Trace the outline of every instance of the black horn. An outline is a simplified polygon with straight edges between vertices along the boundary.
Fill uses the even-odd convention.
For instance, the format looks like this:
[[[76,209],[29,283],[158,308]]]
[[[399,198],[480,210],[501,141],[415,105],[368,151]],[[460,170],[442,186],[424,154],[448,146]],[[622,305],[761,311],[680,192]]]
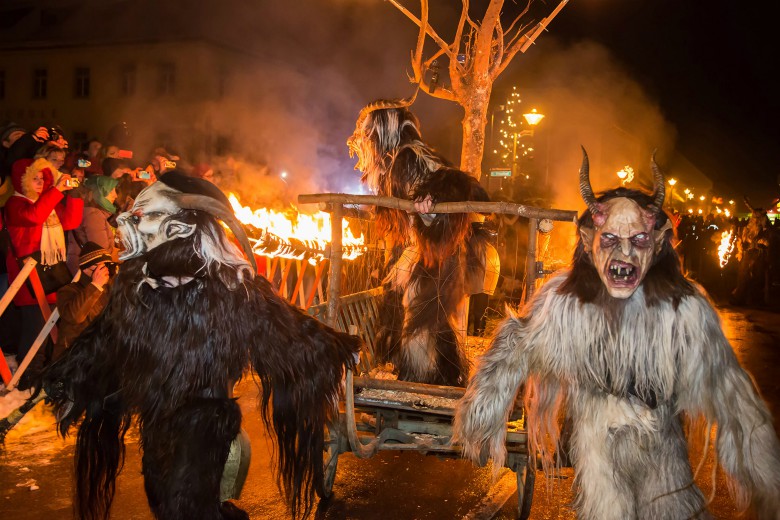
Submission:
[[[242,248],[256,274],[257,267],[252,248],[249,241],[243,226],[229,207],[214,198],[205,195],[193,194],[182,194],[175,197],[182,208],[203,211],[223,221],[231,230]]]
[[[591,215],[595,215],[598,212],[597,207],[597,202],[589,178],[589,162],[587,153],[583,145],[582,147],[583,155],[582,164],[579,173],[580,192],[583,199],[591,213]]]
[[[653,205],[657,213],[658,212],[662,211],[665,195],[665,181],[664,176],[655,160],[656,151],[653,151],[651,158],[651,169],[653,173],[654,188],[653,201]]]

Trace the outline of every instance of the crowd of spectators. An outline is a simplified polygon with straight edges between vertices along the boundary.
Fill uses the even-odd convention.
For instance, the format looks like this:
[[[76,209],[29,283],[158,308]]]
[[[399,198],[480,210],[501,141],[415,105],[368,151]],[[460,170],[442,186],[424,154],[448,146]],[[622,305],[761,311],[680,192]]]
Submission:
[[[72,279],[44,296],[51,309],[58,308],[60,313],[56,346],[49,338],[38,350],[18,385],[21,390],[33,386],[40,369],[59,355],[106,303],[105,288],[110,282],[110,274],[120,267],[119,252],[120,244],[116,236],[116,217],[131,207],[139,192],[168,170],[189,170],[191,175],[213,181],[213,168],[203,163],[190,168],[180,162],[182,157],[164,147],[156,147],[139,162],[137,153],[114,143],[92,139],[80,150],[71,149],[63,131],[57,127],[42,126],[31,131],[13,122],[0,126],[0,255],[0,296],[5,293],[19,273],[25,259],[31,255],[44,270],[61,263],[66,264]],[[44,315],[29,280],[17,292],[12,303],[0,317],[0,348],[13,371],[23,362],[44,324]]]
[[[726,217],[725,213],[712,213],[708,215],[686,214],[676,215],[678,244],[677,248],[687,274],[705,286],[710,294],[734,305],[746,305],[769,306],[780,300],[780,219],[770,220],[764,208],[751,208],[749,216],[741,218],[737,216]]]

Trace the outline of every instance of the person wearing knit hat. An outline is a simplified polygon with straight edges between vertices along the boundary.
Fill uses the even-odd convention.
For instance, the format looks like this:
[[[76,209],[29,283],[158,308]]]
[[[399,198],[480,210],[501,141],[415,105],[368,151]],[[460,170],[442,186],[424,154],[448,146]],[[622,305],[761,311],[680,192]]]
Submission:
[[[117,197],[117,188],[119,181],[110,177],[100,176],[94,176],[86,179],[83,186],[85,190],[89,195],[85,198],[85,202],[81,224],[69,235],[67,264],[74,275],[79,268],[79,252],[84,244],[88,242],[93,242],[108,251],[114,262],[118,261],[118,250],[115,240],[115,228],[111,225],[109,220],[118,211],[114,204]]]
[[[58,324],[58,335],[50,361],[58,359],[74,340],[89,324],[93,319],[99,315],[108,303],[109,287],[112,275],[110,266],[114,263],[111,253],[94,242],[87,241],[81,249],[79,257],[79,278],[58,290],[57,294],[60,317]]]

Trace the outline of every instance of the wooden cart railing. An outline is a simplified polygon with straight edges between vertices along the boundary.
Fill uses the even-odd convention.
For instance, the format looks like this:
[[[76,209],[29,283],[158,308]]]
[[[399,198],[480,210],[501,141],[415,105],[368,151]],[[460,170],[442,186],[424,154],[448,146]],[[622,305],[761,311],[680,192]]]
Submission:
[[[349,370],[346,375],[345,398],[338,423],[329,425],[325,451],[325,486],[317,492],[324,498],[330,495],[336,471],[338,454],[350,451],[358,458],[367,458],[382,450],[429,452],[443,454],[459,454],[460,446],[451,444],[452,422],[457,402],[465,392],[463,388],[431,385],[370,377],[369,373],[376,367],[374,352],[378,318],[378,301],[382,294],[381,288],[344,296],[340,296],[342,260],[341,222],[347,206],[368,204],[414,212],[412,201],[386,197],[334,194],[299,195],[298,204],[320,203],[320,210],[331,212],[332,228],[329,283],[326,302],[309,309],[309,313],[339,330],[359,335],[364,341],[357,377]],[[490,213],[522,216],[529,219],[529,238],[526,277],[526,299],[532,295],[537,280],[546,274],[537,257],[537,236],[540,221],[546,219],[573,223],[578,215],[573,211],[544,209],[509,203],[460,202],[435,204],[430,213]],[[506,439],[507,457],[505,465],[517,473],[518,517],[524,520],[529,515],[536,463],[529,455],[522,409],[516,409],[508,424]]]

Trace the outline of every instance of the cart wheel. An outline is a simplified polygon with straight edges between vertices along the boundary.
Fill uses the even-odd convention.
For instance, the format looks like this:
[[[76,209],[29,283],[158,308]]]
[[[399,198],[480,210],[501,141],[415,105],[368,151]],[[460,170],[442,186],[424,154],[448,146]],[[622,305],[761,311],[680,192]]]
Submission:
[[[324,445],[323,462],[324,466],[322,487],[316,491],[320,499],[328,499],[332,494],[332,489],[336,473],[340,442],[340,432],[337,425],[329,424],[324,427]]]
[[[534,463],[535,459],[529,456],[525,465],[519,467],[516,473],[517,478],[518,500],[518,520],[527,520],[530,516],[536,472],[536,468]]]

